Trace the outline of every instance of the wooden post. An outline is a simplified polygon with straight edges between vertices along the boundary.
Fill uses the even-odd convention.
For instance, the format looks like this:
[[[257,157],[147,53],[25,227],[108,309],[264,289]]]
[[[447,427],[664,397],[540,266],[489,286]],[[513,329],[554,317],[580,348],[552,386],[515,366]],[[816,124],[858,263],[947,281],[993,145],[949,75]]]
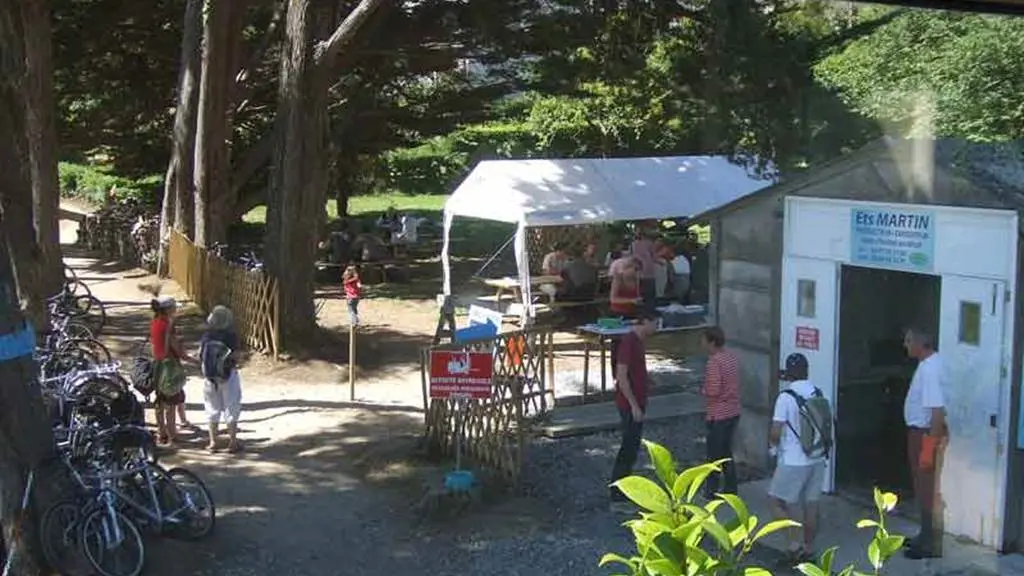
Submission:
[[[356,347],[356,326],[351,323],[349,333],[349,400],[350,402],[355,400],[355,389]]]

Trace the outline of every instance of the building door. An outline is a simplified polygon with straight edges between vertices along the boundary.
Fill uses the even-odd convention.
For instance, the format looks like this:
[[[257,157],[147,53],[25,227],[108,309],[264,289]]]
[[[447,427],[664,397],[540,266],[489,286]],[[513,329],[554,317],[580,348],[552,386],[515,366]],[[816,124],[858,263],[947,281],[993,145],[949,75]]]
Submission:
[[[788,256],[783,259],[783,280],[781,308],[780,367],[788,355],[795,352],[803,353],[809,361],[810,379],[823,393],[835,408],[836,386],[837,305],[839,301],[838,286],[839,265],[833,261]],[[828,460],[824,490],[828,492],[834,491],[834,456]]]
[[[1001,548],[1005,498],[1003,481],[1006,469],[1004,435],[999,431],[1007,428],[1010,414],[999,407],[1005,379],[1005,285],[997,281],[944,275],[942,279],[940,324],[938,349],[946,370],[945,398],[950,436],[945,455],[941,481],[945,512],[946,531],[952,534],[971,536],[992,547]]]

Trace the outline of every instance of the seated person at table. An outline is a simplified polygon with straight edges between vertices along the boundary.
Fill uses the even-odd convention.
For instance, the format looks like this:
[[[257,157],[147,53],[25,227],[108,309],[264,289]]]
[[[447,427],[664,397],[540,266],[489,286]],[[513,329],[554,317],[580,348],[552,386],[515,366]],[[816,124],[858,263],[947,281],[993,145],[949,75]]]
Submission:
[[[583,259],[596,270],[600,265],[597,256],[597,245],[592,242],[585,244],[582,256]]]
[[[629,255],[626,250],[626,244],[620,241],[615,243],[607,254],[605,260],[605,265],[610,267],[614,262],[624,257]],[[608,274],[611,274],[610,270]]]
[[[388,250],[386,245],[382,239],[372,234],[368,234],[364,233],[359,235],[353,244],[356,252],[362,262],[373,262],[386,260],[388,257]]]
[[[586,257],[586,248],[582,251],[578,251],[565,267],[562,272],[563,282],[560,297],[566,300],[579,302],[593,300],[596,296],[598,285],[598,270]]]
[[[561,277],[563,271],[568,263],[568,255],[563,244],[556,242],[552,251],[545,256],[542,262],[542,273],[546,276],[554,276]],[[539,289],[553,301],[558,293],[558,287],[553,284],[542,284]]]
[[[612,276],[610,295],[610,309],[613,314],[624,316],[635,316],[637,312],[637,306],[640,301],[639,266],[635,259],[630,259],[621,265]]]

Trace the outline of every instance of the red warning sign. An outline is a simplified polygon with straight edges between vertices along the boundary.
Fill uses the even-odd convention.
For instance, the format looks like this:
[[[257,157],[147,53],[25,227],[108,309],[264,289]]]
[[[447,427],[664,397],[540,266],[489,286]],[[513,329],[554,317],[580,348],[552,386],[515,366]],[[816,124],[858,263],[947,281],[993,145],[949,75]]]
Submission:
[[[795,344],[796,347],[815,351],[819,349],[819,330],[816,328],[799,326],[796,327]]]
[[[434,398],[465,398],[480,399],[489,398],[492,394],[493,358],[492,353],[451,351],[431,351],[430,360],[429,397]]]

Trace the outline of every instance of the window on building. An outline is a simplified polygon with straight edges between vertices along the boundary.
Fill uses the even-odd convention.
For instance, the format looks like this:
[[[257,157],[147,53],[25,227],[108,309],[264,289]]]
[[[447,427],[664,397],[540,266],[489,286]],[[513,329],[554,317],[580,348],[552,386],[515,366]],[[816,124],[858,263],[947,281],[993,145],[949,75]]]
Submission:
[[[797,316],[804,318],[815,318],[816,312],[816,285],[815,281],[806,279],[799,279],[797,289]]]
[[[966,301],[960,301],[959,326],[959,343],[975,346],[980,346],[981,312],[981,303]]]

